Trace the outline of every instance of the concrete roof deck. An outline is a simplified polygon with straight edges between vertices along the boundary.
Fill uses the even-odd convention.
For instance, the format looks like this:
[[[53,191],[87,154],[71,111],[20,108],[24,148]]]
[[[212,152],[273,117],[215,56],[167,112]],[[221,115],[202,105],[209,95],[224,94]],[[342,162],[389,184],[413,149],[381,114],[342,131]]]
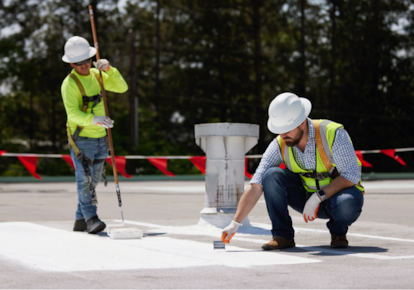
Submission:
[[[318,220],[306,224],[300,214],[290,209],[295,232],[296,248],[271,252],[261,252],[261,245],[271,240],[270,230],[271,226],[263,196],[249,215],[252,227],[238,232],[225,250],[213,250],[213,241],[221,239],[221,228],[197,226],[204,204],[204,184],[203,180],[181,181],[142,181],[120,182],[124,216],[128,225],[138,227],[144,231],[144,239],[128,240],[112,240],[103,232],[96,236],[72,231],[77,200],[75,182],[21,183],[0,183],[0,288],[21,289],[41,288],[72,289],[99,288],[127,289],[178,289],[231,289],[264,288],[301,289],[315,288],[322,289],[412,289],[414,284],[414,224],[413,219],[414,197],[414,180],[368,181],[362,182],[366,190],[363,211],[359,219],[351,226],[347,236],[351,246],[346,249],[333,249],[329,248],[330,236],[325,224],[326,220]],[[114,183],[110,182],[108,187],[98,184],[98,215],[108,224],[118,223],[121,217],[117,201]]]

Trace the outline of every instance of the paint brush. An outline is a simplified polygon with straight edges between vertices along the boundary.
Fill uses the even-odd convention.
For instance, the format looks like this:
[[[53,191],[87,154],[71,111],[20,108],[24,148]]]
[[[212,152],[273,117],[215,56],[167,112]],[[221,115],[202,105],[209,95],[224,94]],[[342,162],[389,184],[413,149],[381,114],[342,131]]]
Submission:
[[[225,244],[221,241],[213,241],[214,249],[215,250],[221,249],[225,250]]]

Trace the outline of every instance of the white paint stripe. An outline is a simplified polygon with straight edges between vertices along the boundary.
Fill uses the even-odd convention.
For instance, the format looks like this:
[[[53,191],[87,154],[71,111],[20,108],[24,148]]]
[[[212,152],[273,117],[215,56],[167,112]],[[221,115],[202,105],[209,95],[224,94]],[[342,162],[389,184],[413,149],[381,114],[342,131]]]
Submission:
[[[347,236],[351,236],[368,238],[377,239],[394,241],[405,242],[414,242],[414,240],[397,238],[389,237],[378,236],[361,234],[353,233],[347,233]],[[323,230],[310,229],[300,228],[295,228],[295,230],[303,231],[314,232],[329,233],[329,231]]]
[[[361,234],[352,233],[350,234],[346,234],[352,236],[361,237],[377,239],[388,240],[404,242],[414,242],[414,240],[406,239],[395,238],[389,237],[375,236],[371,235],[367,235]]]
[[[124,221],[127,223],[149,227],[157,228],[157,231],[164,231],[170,233],[188,235],[204,235],[216,237],[218,239],[221,235],[221,229],[213,227],[208,227],[204,228],[196,226],[174,227],[163,226],[154,224],[136,222],[128,221]],[[300,248],[310,252],[319,252],[334,255],[352,255],[353,257],[374,259],[381,260],[391,260],[414,259],[414,256],[390,256],[367,253],[350,252],[349,250],[339,250],[308,246],[304,245],[296,245]],[[268,240],[247,238],[255,234],[249,234],[237,233],[231,240],[235,240],[261,244],[267,243],[270,241]],[[387,240],[394,240],[406,242],[412,242],[412,240],[401,239],[397,239],[385,237],[372,236],[368,235],[351,234],[355,236],[361,236],[369,238],[379,238]],[[271,229],[269,224],[251,223],[255,227],[260,227],[264,229]],[[330,233],[327,231],[302,228],[298,230],[322,233]]]
[[[0,223],[0,229],[2,236],[0,240],[0,255],[8,257],[22,262],[29,266],[33,266],[48,271],[76,271],[150,269],[173,268],[181,268],[199,266],[220,265],[243,268],[262,265],[282,265],[320,262],[320,260],[290,256],[285,254],[275,253],[270,254],[262,251],[254,251],[228,245],[226,251],[213,251],[213,243],[204,243],[181,239],[175,239],[168,237],[153,236],[135,240],[113,240],[108,237],[70,232],[29,223],[19,222]]]
[[[369,235],[353,233],[347,233],[347,236],[352,236],[368,238],[377,239],[388,240],[404,242],[414,242],[414,240],[388,237]],[[139,222],[129,221],[125,221],[125,223],[127,223],[144,226],[148,227],[161,228],[168,228],[168,227],[160,225]],[[329,235],[329,231],[325,230],[312,229],[300,228],[295,227],[296,232],[297,231],[303,231],[319,233],[328,233]],[[268,230],[272,229],[270,224],[256,223],[251,223],[252,226]],[[170,227],[171,229],[175,229],[173,233],[177,233],[177,229],[181,227]],[[118,222],[123,222],[120,220],[115,220]],[[221,232],[221,230],[218,231]],[[252,234],[254,234],[253,231]]]

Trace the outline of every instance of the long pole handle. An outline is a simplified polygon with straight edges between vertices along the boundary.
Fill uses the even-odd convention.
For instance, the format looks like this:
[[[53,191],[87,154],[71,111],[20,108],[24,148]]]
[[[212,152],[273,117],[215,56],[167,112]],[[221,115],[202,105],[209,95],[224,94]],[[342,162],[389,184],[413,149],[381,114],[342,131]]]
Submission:
[[[113,172],[114,176],[115,184],[118,185],[118,180],[118,176],[116,167],[114,150],[113,145],[113,141],[112,137],[111,130],[110,128],[107,128],[108,138],[109,140],[110,152],[112,163]],[[99,49],[96,31],[93,12],[92,5],[89,5],[89,11],[91,24],[94,43],[94,45],[97,51],[96,54],[97,61],[98,60],[100,59],[99,53]],[[105,111],[106,116],[109,116],[107,101],[105,90],[103,84],[102,72],[100,70],[100,81],[102,96],[104,101],[104,105]],[[118,196],[119,202],[121,202],[120,200],[120,196]]]

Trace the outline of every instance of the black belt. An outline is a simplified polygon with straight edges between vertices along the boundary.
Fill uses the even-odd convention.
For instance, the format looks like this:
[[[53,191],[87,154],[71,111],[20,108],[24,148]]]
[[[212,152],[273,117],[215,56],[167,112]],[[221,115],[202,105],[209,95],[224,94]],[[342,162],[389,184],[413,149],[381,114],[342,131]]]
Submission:
[[[326,178],[330,178],[332,176],[327,172],[323,173],[319,173],[313,172],[311,173],[299,173],[300,175],[308,178],[312,178],[320,181],[326,179]]]
[[[314,172],[308,173],[299,173],[300,175],[308,178],[312,178],[318,181],[324,180],[326,178],[330,178],[334,179],[338,176],[340,175],[336,168],[337,167],[332,167],[330,171],[329,172],[321,173]]]

